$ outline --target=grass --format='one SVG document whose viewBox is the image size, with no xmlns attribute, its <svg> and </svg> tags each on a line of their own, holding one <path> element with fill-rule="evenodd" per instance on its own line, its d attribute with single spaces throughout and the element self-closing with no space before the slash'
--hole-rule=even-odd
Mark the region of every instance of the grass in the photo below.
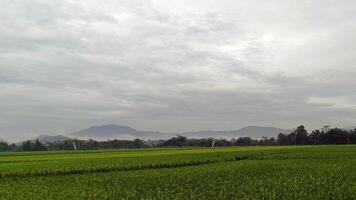
<svg viewBox="0 0 356 200">
<path fill-rule="evenodd" d="M 236 147 L 222 148 L 146 149 L 103 151 L 6 153 L 0 154 L 0 195 L 0 199 L 356 199 L 356 146 L 349 145 L 341 146 L 297 146 L 275 147 Z"/>
</svg>

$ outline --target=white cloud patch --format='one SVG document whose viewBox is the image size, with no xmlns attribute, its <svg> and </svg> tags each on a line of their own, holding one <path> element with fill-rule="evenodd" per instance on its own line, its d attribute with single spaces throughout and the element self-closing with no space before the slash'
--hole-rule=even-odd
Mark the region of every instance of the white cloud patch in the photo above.
<svg viewBox="0 0 356 200">
<path fill-rule="evenodd" d="M 354 110 L 356 109 L 356 105 L 353 100 L 352 102 L 350 99 L 339 97 L 319 97 L 313 96 L 315 97 L 310 97 L 307 102 L 310 104 L 318 105 L 332 108 L 341 109 L 349 109 Z"/>
</svg>

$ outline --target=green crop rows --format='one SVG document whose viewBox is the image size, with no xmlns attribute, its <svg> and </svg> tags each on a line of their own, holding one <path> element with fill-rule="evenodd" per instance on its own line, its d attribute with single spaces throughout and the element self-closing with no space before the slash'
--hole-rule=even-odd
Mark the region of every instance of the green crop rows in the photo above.
<svg viewBox="0 0 356 200">
<path fill-rule="evenodd" d="M 356 146 L 350 145 L 342 146 L 296 146 L 274 147 L 241 147 L 219 148 L 150 149 L 97 151 L 13 153 L 0 153 L 0 199 L 356 199 Z"/>
</svg>

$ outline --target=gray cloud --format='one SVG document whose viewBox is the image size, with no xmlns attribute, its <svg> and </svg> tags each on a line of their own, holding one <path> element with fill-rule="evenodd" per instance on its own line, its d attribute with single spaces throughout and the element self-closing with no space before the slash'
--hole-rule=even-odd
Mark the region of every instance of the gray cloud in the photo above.
<svg viewBox="0 0 356 200">
<path fill-rule="evenodd" d="M 356 38 L 355 1 L 300 1 L 292 3 L 280 0 L 272 1 L 220 1 L 186 0 L 164 2 L 159 0 L 143 1 L 122 0 L 118 1 L 108 1 L 104 4 L 97 1 L 48 1 L 36 0 L 29 2 L 24 0 L 16 1 L 4 0 L 0 10 L 0 137 L 12 140 L 31 137 L 35 135 L 65 133 L 92 125 L 110 123 L 125 124 L 140 128 L 176 132 L 201 129 L 231 129 L 253 124 L 277 126 L 288 128 L 303 124 L 310 128 L 317 128 L 326 124 L 341 126 L 355 125 L 356 112 L 355 57 L 356 48 L 353 42 Z"/>
</svg>

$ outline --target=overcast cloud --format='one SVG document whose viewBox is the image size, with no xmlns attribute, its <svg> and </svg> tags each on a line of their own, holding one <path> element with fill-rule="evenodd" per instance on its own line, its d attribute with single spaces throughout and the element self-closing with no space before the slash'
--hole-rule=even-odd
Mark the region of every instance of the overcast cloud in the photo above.
<svg viewBox="0 0 356 200">
<path fill-rule="evenodd" d="M 107 0 L 103 1 L 91 0 L 2 0 L 0 8 L 0 137 L 10 141 L 42 134 L 60 134 L 78 130 L 89 126 L 112 123 L 131 126 L 140 129 L 176 132 L 206 129 L 236 129 L 248 125 L 258 125 L 291 128 L 303 123 L 309 129 L 318 128 L 326 124 L 341 127 L 356 125 L 356 1 L 319 0 L 315 1 L 303 0 L 296 1 L 274 0 L 270 1 L 256 0 Z"/>
</svg>

